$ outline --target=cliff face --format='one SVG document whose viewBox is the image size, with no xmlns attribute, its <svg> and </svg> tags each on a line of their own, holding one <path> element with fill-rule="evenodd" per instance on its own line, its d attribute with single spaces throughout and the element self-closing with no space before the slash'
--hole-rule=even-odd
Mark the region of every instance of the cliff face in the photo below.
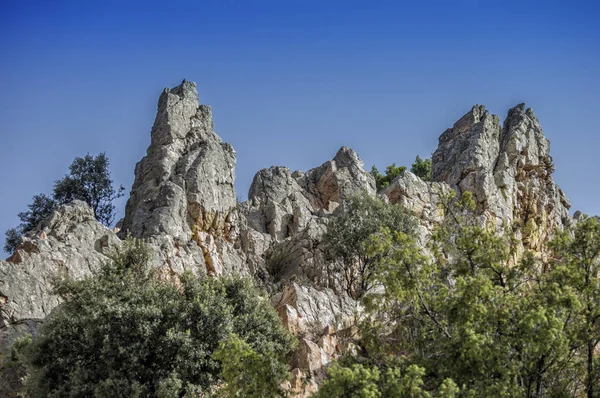
<svg viewBox="0 0 600 398">
<path fill-rule="evenodd" d="M 314 390 L 323 366 L 344 349 L 340 336 L 346 332 L 345 323 L 359 307 L 340 291 L 338 276 L 328 273 L 328 260 L 322 240 L 330 216 L 339 212 L 342 201 L 362 192 L 376 196 L 374 179 L 353 150 L 342 146 L 333 159 L 307 172 L 291 171 L 284 167 L 273 167 L 259 171 L 254 178 L 246 202 L 237 205 L 234 185 L 236 152 L 214 132 L 210 107 L 199 104 L 195 83 L 186 82 L 161 94 L 147 154 L 136 166 L 134 182 L 118 235 L 96 222 L 90 209 L 81 201 L 62 207 L 30 234 L 8 260 L 0 263 L 0 349 L 5 349 L 17 334 L 34 328 L 59 302 L 49 291 L 51 276 L 62 272 L 78 278 L 87 275 L 121 245 L 121 239 L 128 235 L 145 239 L 155 251 L 155 266 L 174 276 L 188 269 L 195 273 L 217 275 L 236 271 L 251 276 L 268 289 L 284 324 L 293 332 L 304 336 L 293 361 L 294 371 L 290 389 L 301 395 Z M 550 177 L 554 169 L 549 152 L 549 145 L 533 112 L 520 105 L 510 110 L 503 125 L 482 106 L 476 106 L 441 135 L 438 148 L 433 155 L 433 182 L 426 182 L 409 172 L 403 173 L 380 193 L 393 203 L 401 203 L 420 220 L 419 237 L 424 244 L 434 227 L 444 219 L 437 204 L 452 190 L 473 192 L 481 222 L 517 225 L 523 246 L 539 250 L 553 228 L 571 224 L 568 199 Z"/>
<path fill-rule="evenodd" d="M 497 115 L 492 115 L 482 106 L 475 106 L 439 137 L 439 145 L 432 158 L 432 182 L 425 182 L 410 173 L 406 173 L 396 179 L 382 193 L 393 203 L 400 203 L 414 212 L 421 221 L 421 237 L 425 238 L 435 223 L 440 222 L 443 216 L 438 207 L 441 195 L 447 194 L 452 188 L 458 196 L 467 191 L 472 192 L 477 205 L 476 211 L 482 224 L 501 226 L 503 223 L 515 227 L 523 246 L 541 254 L 543 243 L 547 241 L 554 228 L 561 228 L 572 223 L 569 214 L 570 203 L 551 176 L 555 169 L 550 154 L 550 144 L 544 135 L 538 120 L 531 109 L 525 109 L 524 103 L 510 109 L 503 125 Z"/>
</svg>

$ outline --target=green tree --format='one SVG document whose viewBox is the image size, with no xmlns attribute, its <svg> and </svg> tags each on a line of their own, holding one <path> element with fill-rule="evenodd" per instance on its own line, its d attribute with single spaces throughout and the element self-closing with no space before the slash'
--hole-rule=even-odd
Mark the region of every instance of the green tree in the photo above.
<svg viewBox="0 0 600 398">
<path fill-rule="evenodd" d="M 436 390 L 434 394 L 425 389 L 423 378 L 425 374 L 425 369 L 413 364 L 403 369 L 399 367 L 381 367 L 373 366 L 369 367 L 362 364 L 356 364 L 345 366 L 335 363 L 328 371 L 328 377 L 314 396 L 318 398 L 340 397 L 357 398 L 429 398 L 433 396 L 448 398 L 457 397 L 460 391 L 457 385 L 450 379 L 446 379 Z"/>
<path fill-rule="evenodd" d="M 69 168 L 70 174 L 55 182 L 54 189 L 54 199 L 60 203 L 66 203 L 77 199 L 88 203 L 93 210 L 97 220 L 105 225 L 109 226 L 114 221 L 115 215 L 115 208 L 113 201 L 123 195 L 124 187 L 120 186 L 116 191 L 113 187 L 113 182 L 110 177 L 109 166 L 109 161 L 104 152 L 96 156 L 92 156 L 88 154 L 84 158 L 76 157 Z"/>
<path fill-rule="evenodd" d="M 286 378 L 288 370 L 286 365 L 279 361 L 275 361 L 267 355 L 258 353 L 247 343 L 237 335 L 231 335 L 226 341 L 222 342 L 219 349 L 213 354 L 213 358 L 221 362 L 221 377 L 225 383 L 224 387 L 220 390 L 220 395 L 229 398 L 243 397 L 248 398 L 262 398 L 277 397 L 285 395 L 280 383 Z"/>
<path fill-rule="evenodd" d="M 23 234 L 34 229 L 37 225 L 47 217 L 48 217 L 56 205 L 56 201 L 44 194 L 34 195 L 32 199 L 32 203 L 28 205 L 29 210 L 18 214 L 21 223 L 17 227 L 6 230 L 6 239 L 4 249 L 7 252 L 12 253 L 20 243 Z"/>
<path fill-rule="evenodd" d="M 382 175 L 376 167 L 377 166 L 372 166 L 371 173 L 375 179 L 377 192 L 378 191 L 386 187 L 397 177 L 406 170 L 406 166 L 398 166 L 394 163 L 386 167 L 385 174 L 386 175 Z"/>
<path fill-rule="evenodd" d="M 338 260 L 332 264 L 332 271 L 341 273 L 343 288 L 352 298 L 360 298 L 374 287 L 374 267 L 377 263 L 380 253 L 370 253 L 365 245 L 369 236 L 384 227 L 399 231 L 412 232 L 416 225 L 414 220 L 401 206 L 385 204 L 381 199 L 362 194 L 343 202 L 343 212 L 330 220 L 324 240 L 327 245 L 330 256 Z"/>
<path fill-rule="evenodd" d="M 417 155 L 415 162 L 411 166 L 410 171 L 425 181 L 430 181 L 431 179 L 432 167 L 432 163 L 430 158 L 424 159 Z"/>
<path fill-rule="evenodd" d="M 585 391 L 588 398 L 600 396 L 600 377 L 598 352 L 598 344 L 600 340 L 600 222 L 595 218 L 585 218 L 580 221 L 570 230 L 561 231 L 551 243 L 556 260 L 550 264 L 551 269 L 549 279 L 559 289 L 570 292 L 570 307 L 576 311 L 571 311 L 572 323 L 576 333 L 575 339 L 582 347 L 581 355 L 585 360 Z"/>
<path fill-rule="evenodd" d="M 170 397 L 197 396 L 201 393 L 210 394 L 221 380 L 221 362 L 212 355 L 233 333 L 243 340 L 243 347 L 258 355 L 260 367 L 282 370 L 284 358 L 293 347 L 293 339 L 284 328 L 269 303 L 249 281 L 235 277 L 213 278 L 198 278 L 189 273 L 182 274 L 181 279 L 165 280 L 148 267 L 149 251 L 141 242 L 135 240 L 126 242 L 126 249 L 105 265 L 92 277 L 77 281 L 67 278 L 57 282 L 55 292 L 64 301 L 48 317 L 24 355 L 28 374 L 25 385 L 27 393 L 34 397 Z M 229 374 L 233 358 L 225 364 Z M 271 376 L 281 377 L 283 373 L 274 372 Z"/>
<path fill-rule="evenodd" d="M 415 238 L 404 232 L 386 228 L 370 236 L 366 244 L 368 254 L 375 259 L 372 278 L 384 288 L 381 294 L 366 296 L 367 314 L 360 326 L 359 352 L 362 356 L 355 361 L 371 363 L 383 370 L 393 357 L 403 363 L 392 368 L 404 375 L 412 365 L 422 370 L 421 389 L 432 394 L 458 394 L 456 386 L 460 386 L 460 396 L 538 397 L 577 396 L 580 391 L 582 370 L 577 315 L 583 312 L 573 284 L 558 283 L 533 254 L 527 253 L 517 262 L 515 257 L 516 243 L 509 228 L 499 231 L 492 227 L 480 226 L 470 212 L 475 206 L 469 193 L 446 208 L 447 220 L 434 235 L 428 256 L 418 245 Z"/>
<path fill-rule="evenodd" d="M 76 157 L 70 166 L 70 174 L 55 182 L 52 198 L 44 194 L 35 195 L 28 206 L 29 210 L 18 214 L 21 223 L 17 227 L 7 230 L 4 250 L 11 254 L 21 242 L 21 237 L 26 233 L 31 231 L 53 211 L 57 205 L 64 204 L 77 199 L 84 201 L 93 209 L 97 220 L 107 226 L 113 223 L 116 212 L 112 201 L 123 196 L 124 187 L 120 186 L 117 190 L 114 189 L 109 170 L 109 161 L 104 152 L 96 156 L 87 155 L 82 158 Z"/>
</svg>

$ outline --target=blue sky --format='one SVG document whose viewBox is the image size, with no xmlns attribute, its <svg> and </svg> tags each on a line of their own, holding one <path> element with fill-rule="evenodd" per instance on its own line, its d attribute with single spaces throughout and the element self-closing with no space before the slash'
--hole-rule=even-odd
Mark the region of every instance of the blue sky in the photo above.
<svg viewBox="0 0 600 398">
<path fill-rule="evenodd" d="M 0 232 L 19 223 L 16 214 L 24 210 L 35 193 L 50 192 L 54 181 L 64 175 L 74 157 L 105 151 L 111 160 L 113 180 L 130 189 L 135 164 L 145 153 L 160 91 L 179 84 L 183 78 L 197 82 L 201 102 L 212 105 L 216 132 L 226 141 L 232 143 L 238 154 L 237 194 L 245 198 L 254 173 L 273 164 L 305 170 L 330 159 L 342 144 L 356 149 L 368 168 L 374 163 L 381 169 L 392 162 L 409 165 L 417 154 L 427 156 L 435 150 L 439 135 L 477 102 L 503 118 L 509 108 L 523 101 L 533 108 L 552 144 L 557 181 L 572 201 L 573 209 L 600 215 L 600 135 L 597 127 L 600 111 L 600 3 L 593 1 L 493 1 L 475 0 L 404 2 L 400 1 L 224 0 L 183 2 L 173 1 L 52 1 L 0 0 Z M 122 217 L 125 199 L 117 204 Z"/>
</svg>

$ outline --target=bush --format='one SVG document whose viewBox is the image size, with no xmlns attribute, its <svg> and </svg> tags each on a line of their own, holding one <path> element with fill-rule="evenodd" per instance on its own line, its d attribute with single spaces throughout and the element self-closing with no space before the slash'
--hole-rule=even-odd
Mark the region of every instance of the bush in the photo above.
<svg viewBox="0 0 600 398">
<path fill-rule="evenodd" d="M 261 366 L 281 370 L 284 366 L 284 359 L 293 346 L 293 339 L 283 327 L 268 301 L 261 298 L 260 293 L 250 281 L 238 277 L 218 278 L 198 278 L 186 272 L 177 283 L 158 279 L 155 271 L 147 269 L 148 250 L 143 243 L 134 240 L 126 242 L 126 249 L 92 277 L 79 281 L 66 279 L 57 283 L 55 291 L 64 302 L 49 315 L 25 356 L 28 373 L 25 385 L 27 392 L 33 397 L 144 397 L 148 396 L 169 397 L 196 396 L 201 392 L 209 392 L 222 381 L 220 357 L 212 355 L 234 333 L 260 358 Z M 275 372 L 272 382 L 281 382 L 274 377 L 283 377 L 283 372 Z"/>
<path fill-rule="evenodd" d="M 470 193 L 465 193 L 451 205 L 444 205 L 447 218 L 434 233 L 427 255 L 413 237 L 401 231 L 385 228 L 369 237 L 366 245 L 371 256 L 376 256 L 372 279 L 384 288 L 366 299 L 366 314 L 359 325 L 358 356 L 340 370 L 333 371 L 325 385 L 338 396 L 394 396 L 392 392 L 383 392 L 387 385 L 394 386 L 392 391 L 403 391 L 397 381 L 412 373 L 413 386 L 427 393 L 399 396 L 455 396 L 460 385 L 460 396 L 507 397 L 535 397 L 598 396 L 600 378 L 598 353 L 600 308 L 600 222 L 590 218 L 581 219 L 571 230 L 558 231 L 546 249 L 550 255 L 543 257 L 521 249 L 511 227 L 500 229 L 478 225 L 472 213 L 475 204 Z M 354 395 L 348 391 L 366 389 L 355 383 L 365 383 L 372 379 L 373 394 Z M 400 379 L 381 378 L 390 369 L 400 374 Z M 356 363 L 369 365 L 361 370 Z"/>
<path fill-rule="evenodd" d="M 398 166 L 394 163 L 386 167 L 385 175 L 382 175 L 374 165 L 372 168 L 371 173 L 375 179 L 376 183 L 376 187 L 377 191 L 378 191 L 386 187 L 399 175 L 406 170 L 406 166 Z"/>
<path fill-rule="evenodd" d="M 360 298 L 374 287 L 373 275 L 380 254 L 370 252 L 366 244 L 368 237 L 377 232 L 383 227 L 405 232 L 412 233 L 415 227 L 415 221 L 401 206 L 385 204 L 381 199 L 364 194 L 355 197 L 343 203 L 343 212 L 329 221 L 327 233 L 324 238 L 330 255 L 335 259 L 339 259 L 336 271 L 342 274 L 344 287 L 347 293 L 352 297 L 356 299 Z"/>
<path fill-rule="evenodd" d="M 6 239 L 4 249 L 7 252 L 12 253 L 20 243 L 22 235 L 27 232 L 32 230 L 52 212 L 56 205 L 56 201 L 44 194 L 34 195 L 32 199 L 32 203 L 28 205 L 29 210 L 18 214 L 21 224 L 6 231 Z"/>
<path fill-rule="evenodd" d="M 430 158 L 426 159 L 422 159 L 418 154 L 414 162 L 411 166 L 410 171 L 425 181 L 430 181 L 432 172 L 432 163 Z"/>
</svg>

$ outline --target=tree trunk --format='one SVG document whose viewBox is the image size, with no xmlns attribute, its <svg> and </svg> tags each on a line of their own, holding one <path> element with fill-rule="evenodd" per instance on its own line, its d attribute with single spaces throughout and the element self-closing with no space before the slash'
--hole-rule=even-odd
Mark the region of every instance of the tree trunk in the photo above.
<svg viewBox="0 0 600 398">
<path fill-rule="evenodd" d="M 594 387 L 593 389 L 594 379 L 593 373 L 594 345 L 593 340 L 589 339 L 587 343 L 587 398 L 594 398 Z"/>
</svg>

